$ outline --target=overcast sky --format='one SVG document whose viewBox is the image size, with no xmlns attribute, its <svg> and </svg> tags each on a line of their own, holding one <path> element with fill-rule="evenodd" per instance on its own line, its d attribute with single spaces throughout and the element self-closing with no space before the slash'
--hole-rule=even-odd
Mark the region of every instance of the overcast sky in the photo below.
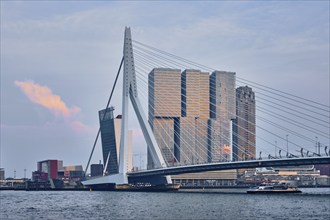
<svg viewBox="0 0 330 220">
<path fill-rule="evenodd" d="M 86 165 L 98 127 L 98 111 L 105 107 L 122 55 L 123 36 L 125 26 L 131 26 L 133 39 L 214 68 L 221 70 L 233 71 L 240 77 L 329 105 L 329 1 L 247 1 L 155 2 L 138 2 L 49 1 L 1 1 L 1 150 L 0 167 L 5 167 L 6 177 L 12 176 L 15 169 L 18 177 L 23 177 L 26 168 L 28 178 L 35 169 L 37 161 L 48 159 L 56 159 L 63 160 L 65 165 Z M 134 130 L 136 146 L 143 142 L 139 139 L 141 135 L 134 122 L 130 128 Z M 117 109 L 116 114 L 120 114 L 120 88 L 112 103 Z M 101 150 L 98 144 L 93 162 L 101 160 Z M 144 152 L 139 148 L 135 148 L 134 153 Z"/>
</svg>

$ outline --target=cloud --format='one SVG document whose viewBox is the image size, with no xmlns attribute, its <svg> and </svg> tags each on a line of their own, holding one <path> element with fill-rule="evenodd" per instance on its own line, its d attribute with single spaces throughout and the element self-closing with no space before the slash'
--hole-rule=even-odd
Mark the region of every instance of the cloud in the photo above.
<svg viewBox="0 0 330 220">
<path fill-rule="evenodd" d="M 80 112 L 80 109 L 77 107 L 68 108 L 64 101 L 62 101 L 61 97 L 52 93 L 51 89 L 45 86 L 42 86 L 38 84 L 31 81 L 27 81 L 23 82 L 19 81 L 15 81 L 15 85 L 19 87 L 23 92 L 32 102 L 40 105 L 48 109 L 54 114 L 57 116 L 60 115 L 67 117 L 71 116 L 73 114 Z"/>
<path fill-rule="evenodd" d="M 78 133 L 83 133 L 90 132 L 91 132 L 91 134 L 93 129 L 90 128 L 81 122 L 79 121 L 73 121 L 69 123 L 71 124 L 70 125 L 71 129 Z"/>
</svg>

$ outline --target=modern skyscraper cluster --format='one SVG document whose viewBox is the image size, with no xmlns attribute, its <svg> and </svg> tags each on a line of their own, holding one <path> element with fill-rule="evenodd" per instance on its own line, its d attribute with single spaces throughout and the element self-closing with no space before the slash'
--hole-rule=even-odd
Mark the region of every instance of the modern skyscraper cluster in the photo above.
<svg viewBox="0 0 330 220">
<path fill-rule="evenodd" d="M 182 164 L 194 164 L 199 163 L 224 161 L 232 159 L 232 121 L 236 120 L 236 96 L 235 85 L 236 77 L 234 72 L 215 71 L 211 74 L 197 70 L 188 69 L 181 72 L 179 69 L 159 68 L 154 68 L 149 74 L 149 83 L 148 87 L 149 101 L 149 122 L 152 128 L 157 142 L 168 165 L 171 166 L 179 162 Z M 148 168 L 153 168 L 153 164 L 148 154 Z M 245 119 L 252 120 L 250 117 Z M 239 126 L 242 122 L 238 121 Z M 237 147 L 241 142 L 236 144 Z"/>
</svg>

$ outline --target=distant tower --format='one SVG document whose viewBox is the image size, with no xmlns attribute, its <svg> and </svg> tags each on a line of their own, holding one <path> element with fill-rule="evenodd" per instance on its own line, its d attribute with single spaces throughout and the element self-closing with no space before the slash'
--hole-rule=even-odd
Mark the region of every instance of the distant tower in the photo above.
<svg viewBox="0 0 330 220">
<path fill-rule="evenodd" d="M 103 164 L 91 164 L 90 171 L 91 169 L 91 177 L 102 176 L 103 174 Z"/>
<path fill-rule="evenodd" d="M 113 113 L 114 109 L 115 108 L 111 107 L 110 108 L 99 111 L 99 116 L 101 135 L 102 147 L 103 159 L 103 163 L 105 166 L 109 153 L 110 153 L 109 161 L 106 168 L 105 169 L 108 175 L 118 173 L 118 157 L 117 159 L 118 152 L 117 152 L 115 132 L 114 119 Z"/>
<path fill-rule="evenodd" d="M 132 153 L 133 141 L 132 143 L 133 137 L 133 131 L 129 129 L 127 135 L 128 140 L 127 141 L 127 171 L 131 171 L 133 168 L 132 161 L 133 157 Z M 118 162 L 119 164 L 119 156 L 120 144 L 121 138 L 120 140 L 121 134 L 121 127 L 122 115 L 117 115 L 115 119 L 114 117 L 115 136 L 116 142 L 116 146 Z"/>
<path fill-rule="evenodd" d="M 118 173 L 119 163 L 120 138 L 121 136 L 121 125 L 122 115 L 118 115 L 115 119 L 113 115 L 114 108 L 110 107 L 106 112 L 106 109 L 99 111 L 99 116 L 101 132 L 102 147 L 103 159 L 103 163 L 105 167 L 108 155 L 110 151 L 110 157 L 106 169 L 107 175 L 114 174 Z M 128 130 L 127 153 L 127 171 L 132 171 L 132 130 Z M 103 120 L 105 112 L 107 114 Z"/>
<path fill-rule="evenodd" d="M 4 168 L 0 168 L 0 180 L 4 180 L 5 178 L 5 169 Z"/>
<path fill-rule="evenodd" d="M 246 160 L 256 158 L 256 134 L 255 136 L 256 130 L 256 124 L 255 101 L 255 94 L 249 86 L 243 86 L 245 87 L 240 87 L 236 89 L 236 113 L 237 117 L 233 121 L 233 161 Z"/>
<path fill-rule="evenodd" d="M 224 160 L 230 160 L 231 150 L 231 120 L 236 119 L 235 104 L 235 90 L 236 72 L 214 71 L 210 77 L 210 111 L 209 130 L 208 134 L 210 139 L 209 140 L 209 150 L 211 158 L 209 162 L 218 162 Z"/>
</svg>

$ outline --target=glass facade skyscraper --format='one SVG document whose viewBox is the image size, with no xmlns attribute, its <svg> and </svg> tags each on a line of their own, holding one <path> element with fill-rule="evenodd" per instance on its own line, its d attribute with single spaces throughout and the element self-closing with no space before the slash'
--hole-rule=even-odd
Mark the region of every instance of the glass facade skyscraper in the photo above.
<svg viewBox="0 0 330 220">
<path fill-rule="evenodd" d="M 115 108 L 111 107 L 110 108 L 99 111 L 99 118 L 101 134 L 102 149 L 103 159 L 103 163 L 105 167 L 105 170 L 108 175 L 118 173 L 118 158 L 117 156 L 118 154 L 116 146 L 115 128 L 114 123 L 114 118 L 113 113 L 114 109 Z M 109 158 L 108 163 L 106 162 L 109 154 Z"/>
<path fill-rule="evenodd" d="M 114 108 L 110 106 L 110 108 L 99 111 L 99 117 L 101 134 L 103 161 L 104 166 L 106 166 L 106 175 L 115 174 L 119 172 L 119 154 L 120 148 L 121 126 L 121 115 L 118 115 L 115 119 L 113 114 Z M 133 134 L 132 130 L 128 130 L 128 149 L 127 170 L 130 171 L 132 170 L 132 140 Z M 107 166 L 106 165 L 109 152 L 110 152 L 109 160 Z"/>
</svg>

